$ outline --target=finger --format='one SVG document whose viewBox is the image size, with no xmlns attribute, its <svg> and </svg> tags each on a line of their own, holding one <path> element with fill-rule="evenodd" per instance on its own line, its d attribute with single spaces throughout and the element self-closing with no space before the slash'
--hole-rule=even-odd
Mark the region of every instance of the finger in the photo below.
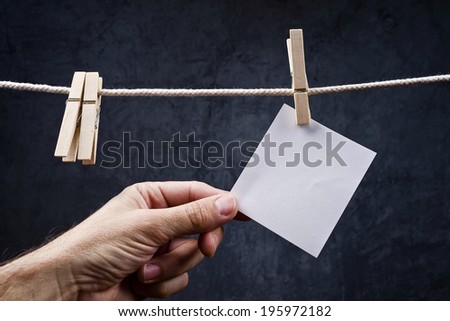
<svg viewBox="0 0 450 321">
<path fill-rule="evenodd" d="M 188 271 L 198 264 L 204 257 L 197 245 L 197 239 L 189 238 L 178 239 L 177 246 L 169 251 L 169 252 L 153 258 L 144 266 L 138 270 L 137 274 L 138 280 L 144 283 L 159 283 L 159 282 L 171 279 Z"/>
<path fill-rule="evenodd" d="M 158 283 L 152 284 L 144 284 L 135 279 L 132 285 L 133 292 L 138 296 L 144 298 L 148 297 L 161 298 L 166 298 L 179 292 L 187 286 L 189 278 L 188 277 L 188 273 L 184 273 L 169 280 Z"/>
<path fill-rule="evenodd" d="M 157 243 L 162 244 L 177 237 L 185 235 L 203 233 L 211 231 L 233 219 L 237 212 L 237 206 L 234 198 L 231 194 L 227 193 L 206 198 L 179 206 L 164 209 L 148 210 L 141 210 L 146 212 L 146 228 L 152 232 L 152 239 Z"/>
<path fill-rule="evenodd" d="M 213 257 L 219 245 L 223 238 L 224 233 L 223 228 L 224 227 L 220 227 L 210 232 L 208 232 L 201 234 L 198 240 L 198 247 L 203 254 L 208 257 Z"/>
<path fill-rule="evenodd" d="M 194 181 L 182 181 L 180 182 L 146 182 L 135 184 L 132 187 L 138 190 L 138 191 L 146 201 L 149 208 L 162 208 L 176 206 L 195 201 L 204 198 L 227 192 L 211 186 L 205 183 Z"/>
</svg>

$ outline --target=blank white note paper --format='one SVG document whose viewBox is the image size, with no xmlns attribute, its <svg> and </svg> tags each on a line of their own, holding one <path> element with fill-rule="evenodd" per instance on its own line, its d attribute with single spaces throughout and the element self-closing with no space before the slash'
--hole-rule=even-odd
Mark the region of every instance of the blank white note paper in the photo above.
<svg viewBox="0 0 450 321">
<path fill-rule="evenodd" d="M 312 120 L 308 126 L 298 126 L 295 122 L 295 110 L 284 104 L 269 129 L 232 189 L 231 192 L 237 199 L 240 211 L 251 218 L 317 258 L 324 245 L 374 158 L 376 153 L 358 144 L 322 125 Z"/>
</svg>

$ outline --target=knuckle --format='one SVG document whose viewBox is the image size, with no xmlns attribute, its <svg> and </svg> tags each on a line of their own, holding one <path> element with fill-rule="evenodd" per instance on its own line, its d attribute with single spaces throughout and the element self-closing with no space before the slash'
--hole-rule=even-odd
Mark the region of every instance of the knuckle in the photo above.
<svg viewBox="0 0 450 321">
<path fill-rule="evenodd" d="M 142 233 L 144 235 L 151 235 L 150 239 L 154 245 L 160 246 L 160 245 L 164 244 L 170 240 L 170 235 L 175 232 L 174 225 L 175 227 L 178 223 L 169 218 L 164 215 L 153 215 L 147 219 L 147 224 L 143 224 L 142 227 L 143 228 Z M 152 230 L 151 234 L 148 233 L 149 230 Z"/>
<path fill-rule="evenodd" d="M 129 195 L 133 195 L 137 193 L 141 193 L 143 191 L 145 184 L 146 183 L 140 182 L 139 183 L 135 183 L 131 185 L 130 185 L 124 189 L 122 193 Z"/>
<path fill-rule="evenodd" d="M 208 186 L 209 185 L 203 182 L 198 181 L 194 180 L 196 181 L 192 181 L 192 185 L 194 185 L 194 186 L 199 188 L 203 188 Z"/>
<path fill-rule="evenodd" d="M 131 193 L 132 192 L 137 190 L 137 189 L 136 185 L 138 184 L 132 184 L 134 185 L 130 185 L 123 189 L 122 193 L 127 194 Z"/>
<path fill-rule="evenodd" d="M 153 182 L 139 182 L 130 186 L 130 188 L 135 189 L 133 190 L 137 191 L 142 194 L 143 193 L 149 190 L 155 186 L 156 184 Z"/>
<path fill-rule="evenodd" d="M 189 282 L 189 276 L 188 272 L 187 272 L 183 274 L 183 278 L 182 289 L 186 288 Z"/>
<path fill-rule="evenodd" d="M 195 198 L 194 195 L 201 191 L 209 190 L 212 187 L 207 184 L 203 182 L 197 181 L 191 181 L 190 184 L 190 188 L 189 193 L 190 199 L 194 199 Z"/>
<path fill-rule="evenodd" d="M 139 182 L 135 183 L 129 186 L 127 189 L 129 188 L 130 189 L 135 189 L 133 190 L 141 191 L 142 189 L 145 184 L 144 182 Z"/>
<path fill-rule="evenodd" d="M 189 221 L 190 224 L 195 228 L 202 228 L 208 225 L 209 221 L 209 211 L 206 205 L 201 203 L 195 202 L 193 202 L 186 207 L 186 216 Z"/>
</svg>

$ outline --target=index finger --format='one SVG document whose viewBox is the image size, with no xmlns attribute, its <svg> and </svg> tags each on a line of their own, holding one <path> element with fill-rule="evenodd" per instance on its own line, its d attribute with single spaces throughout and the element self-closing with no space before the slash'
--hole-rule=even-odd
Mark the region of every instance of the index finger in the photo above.
<svg viewBox="0 0 450 321">
<path fill-rule="evenodd" d="M 228 191 L 222 190 L 202 182 L 194 181 L 171 181 L 167 182 L 144 182 L 136 184 L 140 193 L 149 204 L 149 207 L 154 208 L 159 208 L 177 206 L 215 195 L 219 194 L 228 193 Z M 235 220 L 242 221 L 247 221 L 251 219 L 239 212 L 238 213 L 235 218 Z"/>
<path fill-rule="evenodd" d="M 149 200 L 152 205 L 151 208 L 166 207 L 172 207 L 188 203 L 219 194 L 227 193 L 226 191 L 213 187 L 205 183 L 194 181 L 174 181 L 172 182 L 144 182 L 138 184 L 138 190 L 144 198 Z"/>
</svg>

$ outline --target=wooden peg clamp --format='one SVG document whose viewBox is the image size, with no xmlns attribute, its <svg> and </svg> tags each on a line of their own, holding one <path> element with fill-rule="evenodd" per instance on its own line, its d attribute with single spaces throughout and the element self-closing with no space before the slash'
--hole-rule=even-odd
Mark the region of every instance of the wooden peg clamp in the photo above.
<svg viewBox="0 0 450 321">
<path fill-rule="evenodd" d="M 99 95 L 101 82 L 98 72 L 88 72 L 86 75 L 81 118 L 80 133 L 79 144 L 78 159 L 83 161 L 83 164 L 87 165 L 91 165 L 95 164 L 98 129 L 98 124 L 100 108 L 100 99 Z"/>
<path fill-rule="evenodd" d="M 296 121 L 298 125 L 306 125 L 310 123 L 311 116 L 309 107 L 308 94 L 308 84 L 306 74 L 303 40 L 303 34 L 302 29 L 290 29 L 290 37 L 287 41 L 287 45 L 289 62 L 292 79 L 292 87 L 294 91 L 294 100 L 296 115 Z"/>
<path fill-rule="evenodd" d="M 99 94 L 98 99 L 98 109 L 97 107 L 95 126 L 94 137 L 92 149 L 91 159 L 89 160 L 82 160 L 82 164 L 85 165 L 94 165 L 96 161 L 97 149 L 98 139 L 99 125 L 100 121 L 101 101 L 101 97 Z M 98 87 L 99 93 L 102 88 L 103 82 L 103 78 L 99 77 L 99 82 Z"/>
<path fill-rule="evenodd" d="M 77 123 L 79 119 L 81 104 L 83 97 L 85 78 L 86 72 L 75 72 L 73 78 L 68 98 L 66 102 L 66 106 L 60 130 L 54 155 L 57 157 L 62 157 L 63 161 L 70 161 L 74 162 L 76 159 L 76 155 L 78 144 Z"/>
</svg>

